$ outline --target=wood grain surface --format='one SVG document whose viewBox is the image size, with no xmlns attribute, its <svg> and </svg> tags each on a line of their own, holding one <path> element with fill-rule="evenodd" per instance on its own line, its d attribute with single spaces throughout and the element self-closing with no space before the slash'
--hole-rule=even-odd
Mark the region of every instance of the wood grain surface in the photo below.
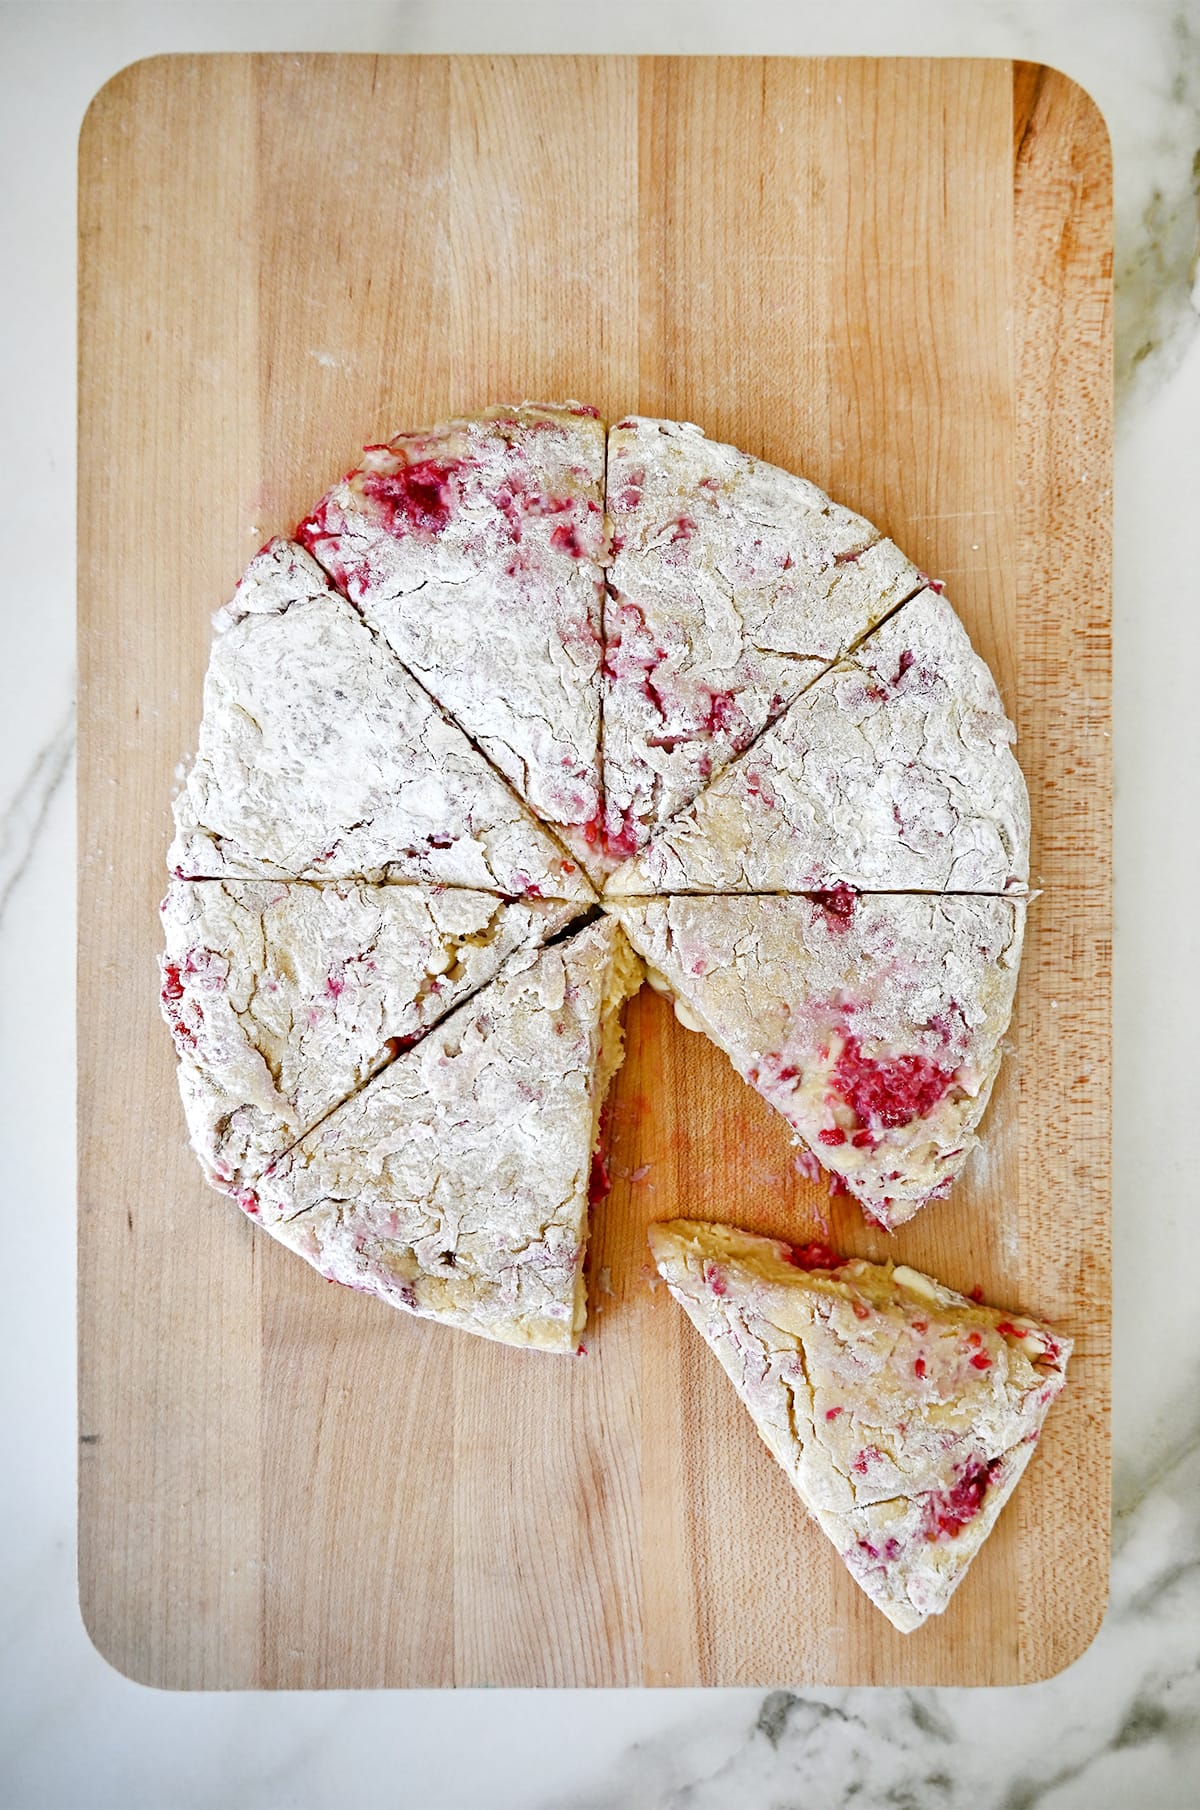
<svg viewBox="0 0 1200 1810">
<path fill-rule="evenodd" d="M 1104 1612 L 1108 1565 L 1110 171 L 1105 127 L 1089 97 L 1056 72 L 996 61 L 223 56 L 150 60 L 120 73 L 92 103 L 80 144 L 80 1565 L 83 1617 L 100 1651 L 137 1680 L 178 1687 L 883 1683 L 1003 1684 L 1049 1676 L 1083 1651 Z M 1033 804 L 1036 885 L 1010 1055 L 967 1177 L 890 1240 L 798 1173 L 784 1123 L 646 989 L 631 1006 L 610 1131 L 613 1192 L 597 1215 L 587 1358 L 576 1363 L 489 1346 L 328 1286 L 204 1187 L 189 1153 L 156 992 L 157 913 L 178 763 L 194 745 L 212 613 L 267 535 L 287 531 L 367 441 L 493 400 L 564 397 L 680 417 L 809 477 L 873 520 L 947 586 L 1016 718 Z M 801 1508 L 707 1350 L 649 1271 L 644 1225 L 681 1212 L 905 1261 L 1062 1327 L 1078 1340 L 1069 1380 L 1028 1475 L 945 1616 L 906 1640 L 870 1607 Z"/>
</svg>

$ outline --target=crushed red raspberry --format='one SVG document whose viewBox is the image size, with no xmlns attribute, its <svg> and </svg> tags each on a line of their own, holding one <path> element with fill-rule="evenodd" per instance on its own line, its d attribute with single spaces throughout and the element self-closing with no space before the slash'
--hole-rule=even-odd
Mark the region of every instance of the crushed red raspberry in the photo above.
<svg viewBox="0 0 1200 1810">
<path fill-rule="evenodd" d="M 877 1141 L 871 1132 L 866 1130 L 861 1130 L 854 1133 L 851 1139 L 852 1147 L 858 1149 L 873 1149 L 876 1145 Z"/>
<path fill-rule="evenodd" d="M 830 928 L 845 929 L 856 908 L 859 894 L 847 883 L 839 883 L 833 888 L 815 891 L 810 896 L 831 921 Z"/>
<path fill-rule="evenodd" d="M 856 1298 L 852 1302 L 852 1307 L 855 1317 L 861 1320 L 867 1320 L 871 1315 L 871 1309 L 867 1304 Z"/>
<path fill-rule="evenodd" d="M 996 1332 L 1003 1336 L 1019 1337 L 1023 1335 L 1018 1333 L 1016 1328 L 1009 1321 L 1002 1321 L 997 1323 Z"/>
<path fill-rule="evenodd" d="M 553 529 L 550 538 L 550 543 L 553 550 L 568 554 L 574 558 L 581 559 L 586 556 L 586 549 L 580 539 L 578 531 L 575 525 L 560 524 Z"/>
<path fill-rule="evenodd" d="M 587 1355 L 587 1345 L 582 1341 L 577 1345 L 575 1355 L 578 1356 L 582 1356 Z"/>
<path fill-rule="evenodd" d="M 704 733 L 715 734 L 732 727 L 740 713 L 737 695 L 731 691 L 710 693 L 707 710 L 699 725 Z"/>
<path fill-rule="evenodd" d="M 176 1001 L 182 998 L 184 994 L 184 990 L 178 965 L 171 963 L 163 963 L 163 983 L 162 994 L 165 1001 Z"/>
<path fill-rule="evenodd" d="M 859 1475 L 865 1475 L 871 1463 L 879 1461 L 882 1456 L 878 1448 L 871 1446 L 862 1449 L 852 1461 L 852 1469 Z"/>
<path fill-rule="evenodd" d="M 325 992 L 328 997 L 336 1000 L 346 988 L 346 981 L 344 975 L 336 975 L 332 973 L 327 978 L 325 984 Z"/>
<path fill-rule="evenodd" d="M 828 1193 L 832 1199 L 849 1193 L 848 1185 L 844 1177 L 834 1171 L 829 1174 Z"/>
<path fill-rule="evenodd" d="M 373 505 L 386 531 L 397 538 L 413 530 L 434 534 L 442 533 L 452 518 L 455 502 L 451 480 L 463 467 L 464 461 L 423 460 L 400 468 L 392 473 L 368 471 L 360 479 L 362 494 Z"/>
<path fill-rule="evenodd" d="M 915 656 L 911 650 L 905 649 L 900 653 L 897 674 L 893 684 L 898 685 L 906 673 L 914 664 Z"/>
<path fill-rule="evenodd" d="M 726 1277 L 719 1267 L 710 1261 L 705 1263 L 703 1273 L 705 1282 L 713 1294 L 718 1297 L 722 1297 L 728 1293 L 728 1286 Z"/>
<path fill-rule="evenodd" d="M 238 1192 L 235 1196 L 237 1203 L 244 1213 L 251 1217 L 260 1217 L 260 1209 L 257 1194 L 252 1190 L 246 1189 Z"/>
<path fill-rule="evenodd" d="M 833 1421 L 844 1412 L 843 1406 L 837 1405 L 826 1410 L 825 1417 L 827 1421 Z"/>
<path fill-rule="evenodd" d="M 315 552 L 316 544 L 325 538 L 329 531 L 326 507 L 323 502 L 314 512 L 300 521 L 296 526 L 293 538 L 310 553 Z"/>
<path fill-rule="evenodd" d="M 918 1379 L 924 1378 L 926 1374 L 926 1363 L 924 1357 L 918 1357 L 914 1362 L 914 1373 Z"/>
<path fill-rule="evenodd" d="M 589 1182 L 588 1197 L 589 1205 L 595 1206 L 611 1192 L 612 1184 L 604 1152 L 598 1149 L 593 1153 Z"/>
<path fill-rule="evenodd" d="M 853 1109 L 861 1126 L 897 1128 L 931 1112 L 953 1084 L 953 1072 L 939 1067 L 923 1054 L 909 1054 L 893 1057 L 869 1057 L 864 1054 L 856 1037 L 848 1037 L 831 1074 L 831 1085 L 843 1101 Z"/>
<path fill-rule="evenodd" d="M 805 1269 L 835 1269 L 841 1267 L 845 1259 L 825 1244 L 818 1242 L 813 1242 L 800 1247 L 791 1247 L 788 1252 L 788 1260 L 797 1267 Z"/>
<path fill-rule="evenodd" d="M 981 1285 L 976 1285 L 969 1291 L 969 1298 L 978 1305 L 984 1301 L 984 1292 Z"/>
<path fill-rule="evenodd" d="M 970 1358 L 971 1366 L 981 1371 L 985 1371 L 991 1368 L 992 1360 L 990 1356 L 985 1352 L 979 1352 Z"/>
<path fill-rule="evenodd" d="M 822 1145 L 832 1148 L 846 1144 L 846 1134 L 842 1129 L 835 1127 L 819 1131 L 818 1140 Z"/>
<path fill-rule="evenodd" d="M 970 1346 L 977 1348 L 982 1344 L 982 1334 L 977 1331 L 973 1331 L 968 1335 L 967 1342 Z"/>
<path fill-rule="evenodd" d="M 912 1329 L 919 1333 L 925 1333 L 928 1329 L 928 1321 L 915 1319 L 911 1323 Z"/>
<path fill-rule="evenodd" d="M 639 823 L 634 807 L 630 806 L 623 816 L 616 819 L 616 827 L 613 827 L 612 820 L 601 829 L 601 839 L 605 852 L 612 857 L 622 857 L 631 856 L 637 852 L 639 845 Z"/>
<path fill-rule="evenodd" d="M 967 1472 L 946 1492 L 932 1492 L 926 1507 L 924 1536 L 929 1540 L 947 1540 L 956 1538 L 962 1527 L 977 1515 L 1001 1460 L 996 1458 Z"/>
</svg>

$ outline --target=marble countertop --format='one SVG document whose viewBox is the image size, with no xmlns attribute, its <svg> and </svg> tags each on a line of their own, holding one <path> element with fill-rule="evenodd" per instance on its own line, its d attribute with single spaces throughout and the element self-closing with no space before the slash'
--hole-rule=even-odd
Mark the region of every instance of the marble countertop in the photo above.
<svg viewBox="0 0 1200 1810">
<path fill-rule="evenodd" d="M 819 1810 L 840 1805 L 998 1810 L 1181 1810 L 1195 1802 L 1200 1740 L 1200 1330 L 1192 1290 L 1200 1237 L 1196 1176 L 1184 1153 L 1197 1079 L 1186 1030 L 1200 1015 L 1195 777 L 1200 771 L 1200 596 L 1190 534 L 1200 492 L 1200 294 L 1196 269 L 1200 146 L 1200 18 L 1194 6 L 1049 0 L 843 0 L 843 4 L 617 0 L 595 9 L 542 3 L 246 4 L 52 4 L 0 6 L 7 92 L 0 132 L 8 178 L 0 203 L 10 257 L 0 358 L 10 427 L 0 456 L 29 556 L 5 561 L 3 710 L 0 714 L 0 1130 L 8 1243 L 0 1283 L 6 1353 L 0 1383 L 8 1459 L 0 1486 L 0 1804 L 7 1810 L 186 1810 L 235 1805 L 251 1810 L 460 1810 Z M 73 805 L 74 178 L 77 129 L 91 94 L 122 65 L 155 51 L 287 49 L 394 51 L 468 49 L 999 55 L 1051 62 L 1088 87 L 1108 118 L 1116 159 L 1117 395 L 1115 590 L 1117 826 L 1114 1543 L 1111 1610 L 1093 1646 L 1068 1672 L 1044 1685 L 999 1691 L 810 1690 L 799 1692 L 157 1694 L 120 1678 L 90 1647 L 77 1611 L 74 1550 Z"/>
</svg>

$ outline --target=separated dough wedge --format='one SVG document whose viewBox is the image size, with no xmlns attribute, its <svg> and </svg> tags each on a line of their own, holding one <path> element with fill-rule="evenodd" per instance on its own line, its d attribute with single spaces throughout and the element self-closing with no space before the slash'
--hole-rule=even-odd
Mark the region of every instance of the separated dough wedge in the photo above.
<svg viewBox="0 0 1200 1810">
<path fill-rule="evenodd" d="M 1029 808 L 1024 781 L 1009 745 L 1015 737 L 991 675 L 945 597 L 928 589 L 907 603 L 805 692 L 681 814 L 664 828 L 641 856 L 616 871 L 605 890 L 612 895 L 693 892 L 813 892 L 846 884 L 863 890 L 996 892 L 1020 890 L 1028 879 Z"/>
<path fill-rule="evenodd" d="M 944 1608 L 1025 1469 L 1051 1403 L 1063 1388 L 1072 1343 L 1025 1318 L 975 1303 L 910 1269 L 842 1259 L 818 1246 L 800 1249 L 723 1226 L 681 1220 L 649 1228 L 654 1260 L 670 1289 L 719 1358 L 769 1448 L 867 1596 L 905 1634 Z"/>
<path fill-rule="evenodd" d="M 541 950 L 512 957 L 497 977 L 352 1098 L 273 1167 L 245 1207 L 282 1241 L 331 1279 L 368 1291 L 397 1307 L 508 1343 L 574 1352 L 586 1312 L 583 1260 L 588 1230 L 589 1180 L 604 1095 L 623 1055 L 619 1007 L 641 981 L 641 967 L 614 921 L 606 918 Z"/>
<path fill-rule="evenodd" d="M 252 560 L 232 601 L 219 613 L 205 686 L 198 754 L 175 805 L 176 834 L 167 861 L 178 877 L 407 880 L 585 901 L 594 897 L 584 877 L 504 782 L 329 583 L 316 563 L 296 544 L 275 539 Z"/>
<path fill-rule="evenodd" d="M 349 881 L 319 886 L 301 882 L 173 881 L 162 906 L 166 946 L 162 962 L 162 1006 L 179 1056 L 179 1081 L 191 1142 L 211 1183 L 234 1193 L 251 1186 L 269 1164 L 387 1062 L 491 978 L 514 950 L 537 947 L 570 922 L 580 906 L 534 900 L 509 903 L 483 892 Z"/>
<path fill-rule="evenodd" d="M 499 407 L 366 449 L 362 466 L 333 488 L 295 532 L 403 661 L 533 807 L 587 860 L 598 831 L 602 563 L 607 550 L 603 510 L 605 430 L 589 406 L 528 404 Z"/>
<path fill-rule="evenodd" d="M 928 1198 L 945 1193 L 967 1160 L 1001 1062 L 1001 1041 L 1011 1016 L 1025 919 L 1025 901 L 983 895 L 856 895 L 847 888 L 819 899 L 777 896 L 683 897 L 612 904 L 655 983 L 675 996 L 684 1022 L 707 1033 L 739 1071 L 783 1116 L 825 1166 L 841 1178 L 873 1217 L 890 1229 L 911 1217 Z"/>
<path fill-rule="evenodd" d="M 609 430 L 607 499 L 614 544 L 605 614 L 604 766 L 606 843 L 617 855 L 635 853 L 658 825 L 679 811 L 819 674 L 924 581 L 916 567 L 872 526 L 804 479 L 709 439 L 693 424 L 631 417 Z"/>
</svg>

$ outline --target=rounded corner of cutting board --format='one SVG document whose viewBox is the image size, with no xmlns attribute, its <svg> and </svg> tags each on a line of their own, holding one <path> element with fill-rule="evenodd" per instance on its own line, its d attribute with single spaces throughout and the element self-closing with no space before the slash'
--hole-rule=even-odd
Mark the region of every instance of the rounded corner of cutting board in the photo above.
<svg viewBox="0 0 1200 1810">
<path fill-rule="evenodd" d="M 1015 60 L 1012 65 L 1015 147 L 1018 163 L 1030 128 L 1037 119 L 1054 119 L 1064 155 L 1070 156 L 1086 171 L 1103 183 L 1102 199 L 1109 217 L 1112 210 L 1112 140 L 1107 118 L 1097 98 L 1073 76 L 1053 65 Z"/>
<path fill-rule="evenodd" d="M 161 52 L 136 59 L 114 71 L 92 95 L 82 114 L 78 138 L 80 164 L 85 163 L 91 151 L 91 138 L 107 129 L 114 115 L 131 114 L 141 106 L 150 87 L 165 74 L 166 66 L 180 64 L 192 60 L 180 53 Z"/>
</svg>

